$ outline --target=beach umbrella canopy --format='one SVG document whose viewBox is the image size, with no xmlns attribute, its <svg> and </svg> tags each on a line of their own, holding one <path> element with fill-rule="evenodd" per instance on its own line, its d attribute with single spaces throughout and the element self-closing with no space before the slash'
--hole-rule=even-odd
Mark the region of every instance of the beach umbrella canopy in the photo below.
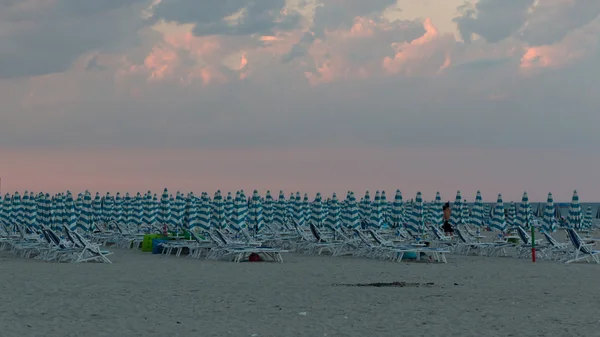
<svg viewBox="0 0 600 337">
<path fill-rule="evenodd" d="M 345 217 L 346 221 L 345 226 L 351 229 L 356 229 L 360 228 L 361 222 L 359 210 L 354 192 L 349 192 L 348 197 Z"/>
<path fill-rule="evenodd" d="M 455 226 L 459 225 L 463 223 L 462 219 L 463 211 L 463 205 L 462 198 L 460 190 L 457 192 L 453 206 L 452 205 L 451 221 Z"/>
<path fill-rule="evenodd" d="M 517 215 L 515 225 L 524 228 L 529 228 L 531 224 L 531 219 L 532 213 L 527 192 L 524 192 L 522 198 Z"/>
<path fill-rule="evenodd" d="M 332 198 L 329 202 L 328 208 L 327 217 L 325 221 L 325 227 L 333 231 L 339 228 L 341 223 L 340 220 L 340 206 L 337 197 L 334 192 Z"/>
<path fill-rule="evenodd" d="M 554 216 L 554 211 L 555 207 L 552 193 L 548 193 L 547 202 L 545 208 L 544 214 L 542 220 L 542 229 L 547 232 L 551 233 L 556 231 L 556 220 Z"/>
<path fill-rule="evenodd" d="M 384 223 L 384 218 L 383 207 L 381 201 L 381 195 L 379 191 L 377 191 L 375 196 L 374 201 L 371 206 L 371 214 L 369 224 L 372 228 L 378 229 L 382 227 Z"/>
<path fill-rule="evenodd" d="M 573 193 L 572 200 L 569 209 L 569 214 L 567 219 L 569 227 L 577 229 L 580 229 L 582 225 L 582 219 L 581 208 L 577 191 L 575 190 Z"/>
<path fill-rule="evenodd" d="M 421 192 L 417 192 L 416 198 L 412 208 L 410 218 L 406 226 L 407 229 L 414 233 L 419 233 L 423 230 L 424 224 L 423 203 L 422 196 Z"/>
<path fill-rule="evenodd" d="M 267 190 L 263 206 L 263 218 L 266 224 L 272 224 L 274 220 L 274 200 L 269 190 Z"/>
<path fill-rule="evenodd" d="M 285 200 L 285 196 L 284 192 L 280 190 L 275 208 L 273 220 L 276 224 L 281 226 L 285 224 L 286 223 L 288 204 L 287 206 L 287 201 Z"/>
<path fill-rule="evenodd" d="M 212 205 L 207 192 L 202 192 L 199 200 L 200 205 L 198 209 L 198 214 L 199 220 L 198 225 L 201 229 L 206 231 L 211 228 L 212 218 Z M 224 227 L 215 227 L 221 230 L 226 228 L 228 222 L 224 221 L 220 225 Z M 198 200 L 196 200 L 197 205 L 198 204 Z M 238 196 L 239 199 L 239 193 Z"/>
<path fill-rule="evenodd" d="M 169 195 L 167 188 L 165 188 L 161 196 L 160 202 L 160 206 L 159 210 L 158 219 L 159 224 L 162 226 L 169 223 L 170 218 L 171 214 L 171 209 Z"/>
<path fill-rule="evenodd" d="M 64 210 L 66 218 L 66 223 L 65 221 L 64 225 L 71 230 L 76 230 L 77 220 L 75 209 L 75 204 L 72 195 L 70 191 L 67 191 L 66 198 L 65 196 Z"/>
<path fill-rule="evenodd" d="M 217 190 L 213 198 L 211 220 L 214 225 L 218 228 L 223 229 L 227 227 L 227 218 L 225 208 L 225 203 L 222 195 L 220 190 Z"/>
<path fill-rule="evenodd" d="M 592 209 L 590 205 L 588 205 L 585 213 L 583 219 L 583 226 L 586 228 L 591 228 L 592 224 Z"/>
<path fill-rule="evenodd" d="M 435 200 L 434 201 L 431 206 L 431 224 L 437 227 L 441 227 L 443 224 L 443 207 L 440 192 L 436 192 Z"/>
<path fill-rule="evenodd" d="M 403 226 L 404 220 L 404 206 L 401 191 L 397 189 L 392 205 L 391 216 L 392 217 L 391 222 L 393 228 L 398 228 Z"/>
<path fill-rule="evenodd" d="M 508 216 L 506 219 L 507 225 L 508 227 L 512 227 L 517 225 L 517 214 L 516 207 L 515 203 L 511 201 L 508 207 Z"/>
<path fill-rule="evenodd" d="M 499 193 L 498 196 L 496 204 L 494 208 L 494 215 L 492 219 L 490 227 L 497 230 L 503 233 L 506 229 L 506 225 L 503 202 L 501 193 L 500 195 Z"/>
<path fill-rule="evenodd" d="M 225 208 L 224 206 L 225 213 L 225 217 L 227 221 L 234 221 L 234 199 L 232 196 L 231 192 L 228 192 L 228 194 L 225 200 Z"/>
<path fill-rule="evenodd" d="M 475 201 L 473 206 L 473 210 L 471 215 L 470 222 L 473 226 L 481 227 L 485 225 L 484 214 L 484 207 L 482 199 L 481 191 L 477 191 Z"/>
<path fill-rule="evenodd" d="M 127 222 L 127 215 L 124 216 L 125 210 L 124 200 L 122 199 L 121 195 L 118 191 L 115 197 L 114 214 L 115 212 L 115 220 L 117 224 L 126 224 Z"/>
<path fill-rule="evenodd" d="M 84 193 L 81 207 L 81 211 L 77 220 L 76 225 L 74 230 L 80 233 L 84 233 L 91 230 L 92 220 L 92 199 L 91 194 L 87 189 Z"/>
<path fill-rule="evenodd" d="M 198 204 L 199 200 L 201 204 L 201 200 L 197 199 L 191 192 L 189 198 L 190 205 L 188 217 L 188 230 L 195 232 L 193 233 L 197 233 L 203 230 L 208 230 L 208 228 L 202 228 L 200 222 L 200 218 L 199 214 L 200 210 L 200 206 Z"/>
<path fill-rule="evenodd" d="M 313 224 L 318 227 L 322 227 L 325 219 L 324 216 L 324 210 L 322 198 L 321 193 L 317 193 L 315 198 L 312 204 L 310 218 Z"/>
<path fill-rule="evenodd" d="M 253 233 L 258 234 L 264 227 L 263 210 L 262 201 L 259 194 L 257 190 L 254 190 L 251 198 L 249 211 L 248 218 L 248 227 Z"/>
<path fill-rule="evenodd" d="M 294 202 L 294 221 L 300 226 L 304 226 L 305 222 L 304 224 L 305 219 L 303 205 L 301 197 L 299 192 L 296 192 L 296 194 Z"/>
</svg>

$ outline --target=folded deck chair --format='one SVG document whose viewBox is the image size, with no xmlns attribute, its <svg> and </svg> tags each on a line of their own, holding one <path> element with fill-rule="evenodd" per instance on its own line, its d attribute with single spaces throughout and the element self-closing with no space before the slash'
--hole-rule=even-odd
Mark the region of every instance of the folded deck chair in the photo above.
<svg viewBox="0 0 600 337">
<path fill-rule="evenodd" d="M 277 262 L 284 262 L 281 253 L 287 252 L 287 250 L 277 248 L 263 247 L 230 241 L 221 231 L 215 230 L 214 235 L 211 232 L 207 234 L 218 247 L 213 248 L 207 258 L 212 258 L 217 259 L 228 258 L 234 262 L 239 262 L 249 257 L 253 253 L 260 255 L 265 260 L 269 260 Z"/>
<path fill-rule="evenodd" d="M 61 240 L 51 229 L 46 228 L 42 229 L 42 234 L 49 244 L 49 249 L 47 250 L 42 258 L 46 261 L 68 262 L 72 262 L 76 259 L 75 256 L 83 251 L 82 249 L 73 247 L 69 247 L 64 243 Z"/>
<path fill-rule="evenodd" d="M 74 262 L 87 262 L 94 261 L 112 264 L 112 262 L 106 257 L 113 254 L 111 251 L 101 250 L 99 245 L 92 243 L 88 241 L 84 238 L 79 233 L 72 231 L 65 226 L 65 232 L 68 238 L 73 241 L 75 247 L 80 248 L 81 252 L 77 256 Z"/>
<path fill-rule="evenodd" d="M 515 227 L 517 231 L 518 236 L 522 242 L 516 248 L 517 257 L 521 257 L 525 256 L 529 257 L 531 256 L 532 242 L 531 237 L 527 231 L 520 225 Z M 535 240 L 536 253 L 540 253 L 540 257 L 543 258 L 547 256 L 545 250 L 547 246 L 542 244 L 540 239 Z"/>
<path fill-rule="evenodd" d="M 554 239 L 550 234 L 545 231 L 540 231 L 546 240 L 548 248 L 546 255 L 549 259 L 554 260 L 554 259 L 563 260 L 564 256 L 568 255 L 571 251 L 569 249 L 569 245 L 566 243 L 561 243 Z"/>
<path fill-rule="evenodd" d="M 571 228 L 567 228 L 566 230 L 569 238 L 574 248 L 573 257 L 564 263 L 570 263 L 582 260 L 586 260 L 588 262 L 592 261 L 596 263 L 600 263 L 600 260 L 598 256 L 600 254 L 600 250 L 593 250 L 592 248 L 596 243 L 584 243 L 584 242 L 579 235 L 575 230 Z"/>
</svg>

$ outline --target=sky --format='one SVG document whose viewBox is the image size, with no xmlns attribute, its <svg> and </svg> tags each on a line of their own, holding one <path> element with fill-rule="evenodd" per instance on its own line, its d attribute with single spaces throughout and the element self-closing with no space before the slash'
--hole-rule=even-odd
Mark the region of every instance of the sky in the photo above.
<svg viewBox="0 0 600 337">
<path fill-rule="evenodd" d="M 544 200 L 550 191 L 558 201 L 568 200 L 576 188 L 582 201 L 600 201 L 600 131 L 600 49 L 600 1 L 592 0 L 253 0 L 219 1 L 174 0 L 0 0 L 0 164 L 1 192 L 24 191 L 159 191 L 163 189 L 200 192 L 247 190 L 345 194 L 350 189 L 361 195 L 367 190 L 402 191 L 406 199 L 421 191 L 428 201 L 440 190 L 443 199 L 452 200 L 458 189 L 470 201 L 480 189 L 485 200 L 493 201 L 500 192 L 506 200 L 518 200 L 526 190 L 531 200 Z"/>
</svg>

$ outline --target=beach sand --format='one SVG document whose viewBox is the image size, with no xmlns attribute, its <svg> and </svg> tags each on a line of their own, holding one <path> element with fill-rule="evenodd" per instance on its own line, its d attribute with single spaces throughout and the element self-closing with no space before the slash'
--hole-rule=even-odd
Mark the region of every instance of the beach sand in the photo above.
<svg viewBox="0 0 600 337">
<path fill-rule="evenodd" d="M 1 252 L 0 307 L 0 324 L 2 337 L 69 336 L 236 336 L 312 336 L 566 336 L 600 336 L 600 316 L 597 311 L 600 295 L 598 284 L 600 265 L 586 264 L 567 265 L 543 261 L 533 264 L 527 259 L 448 256 L 448 264 L 422 263 L 397 263 L 359 258 L 285 254 L 283 263 L 234 263 L 162 256 L 111 247 L 113 264 L 57 264 L 19 258 L 7 252 Z M 434 282 L 432 286 L 410 287 L 348 287 L 331 285 L 338 283 L 394 282 Z"/>
</svg>

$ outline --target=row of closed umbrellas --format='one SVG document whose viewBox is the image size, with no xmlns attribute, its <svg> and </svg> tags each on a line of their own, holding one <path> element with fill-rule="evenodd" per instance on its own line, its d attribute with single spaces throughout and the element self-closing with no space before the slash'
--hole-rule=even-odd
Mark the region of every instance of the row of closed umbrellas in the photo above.
<svg viewBox="0 0 600 337">
<path fill-rule="evenodd" d="M 372 201 L 368 191 L 359 201 L 351 190 L 341 202 L 334 193 L 331 198 L 324 199 L 319 192 L 311 202 L 307 194 L 293 193 L 286 199 L 282 190 L 276 200 L 268 190 L 264 198 L 256 190 L 248 199 L 243 190 L 224 196 L 218 190 L 211 199 L 205 191 L 198 197 L 192 193 L 184 194 L 177 192 L 174 197 L 165 189 L 160 198 L 151 192 L 122 195 L 118 193 L 114 196 L 109 193 L 102 197 L 96 192 L 94 199 L 89 191 L 79 194 L 75 199 L 70 191 L 56 194 L 25 192 L 22 198 L 18 192 L 4 196 L 0 205 L 0 222 L 8 227 L 16 223 L 37 229 L 42 225 L 58 230 L 64 225 L 71 229 L 85 232 L 92 231 L 97 224 L 115 224 L 132 228 L 160 226 L 166 224 L 170 227 L 191 230 L 208 230 L 212 226 L 219 228 L 229 228 L 238 231 L 246 228 L 258 233 L 268 225 L 281 224 L 290 219 L 302 226 L 311 221 L 316 225 L 333 229 L 343 226 L 357 228 L 366 226 L 375 228 L 404 226 L 415 232 L 422 231 L 427 224 L 439 226 L 443 223 L 442 202 L 439 192 L 432 202 L 424 202 L 422 194 L 418 192 L 414 200 L 404 202 L 400 190 L 397 190 L 393 200 L 388 201 L 384 192 L 377 191 Z M 527 227 L 535 217 L 539 219 L 544 230 L 552 232 L 558 228 L 556 207 L 550 193 L 544 209 L 534 216 L 526 191 L 519 204 L 510 203 L 506 213 L 501 194 L 493 207 L 483 203 L 481 193 L 477 192 L 473 206 L 470 210 L 459 190 L 452 206 L 452 224 L 457 225 L 488 226 L 495 230 L 504 231 L 509 227 L 516 225 Z M 574 190 L 566 225 L 575 228 L 590 227 L 592 222 L 591 208 L 583 215 L 577 194 Z"/>
</svg>

